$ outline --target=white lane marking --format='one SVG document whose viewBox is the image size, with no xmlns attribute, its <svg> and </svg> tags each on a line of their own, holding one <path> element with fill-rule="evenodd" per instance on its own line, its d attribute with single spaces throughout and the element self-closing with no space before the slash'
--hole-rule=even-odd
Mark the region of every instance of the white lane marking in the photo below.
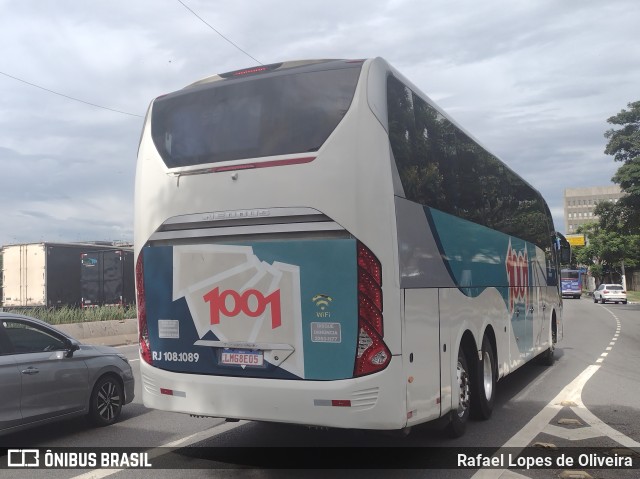
<svg viewBox="0 0 640 479">
<path fill-rule="evenodd" d="M 640 443 L 609 426 L 587 409 L 581 399 L 582 390 L 587 381 L 599 370 L 600 365 L 595 364 L 589 366 L 568 385 L 518 432 L 502 446 L 496 455 L 504 454 L 503 448 L 511 448 L 510 453 L 519 452 L 532 442 L 535 437 L 549 426 L 549 431 L 553 431 L 555 426 L 550 425 L 550 421 L 563 407 L 562 402 L 576 404 L 570 409 L 591 427 L 588 429 L 600 431 L 594 437 L 607 436 L 625 447 L 634 448 L 640 447 Z M 480 469 L 470 479 L 507 479 L 512 478 L 514 473 L 506 469 Z M 621 323 L 612 311 L 605 308 L 616 320 L 617 327 L 615 337 L 611 340 L 616 341 L 620 333 Z M 595 362 L 601 364 L 608 353 L 604 352 Z"/>
<path fill-rule="evenodd" d="M 572 429 L 558 426 L 551 424 L 547 424 L 542 432 L 561 438 L 572 441 L 588 439 L 603 436 L 602 432 L 592 427 L 583 427 Z"/>
<path fill-rule="evenodd" d="M 236 428 L 247 423 L 247 421 L 240 421 L 236 423 L 224 423 L 224 419 L 221 422 L 207 429 L 151 449 L 147 451 L 140 452 L 147 452 L 149 460 L 167 453 L 162 448 L 171 448 L 184 447 L 201 441 Z M 100 479 L 124 470 L 125 469 L 96 469 L 71 478 L 72 479 Z"/>
<path fill-rule="evenodd" d="M 640 443 L 618 431 L 605 423 L 586 408 L 582 402 L 581 396 L 574 399 L 576 406 L 571 407 L 572 411 L 592 427 L 602 432 L 602 434 L 614 440 L 625 447 L 634 448 L 640 447 Z M 613 312 L 607 308 L 605 308 L 613 317 L 616 321 L 617 326 L 616 333 L 612 341 L 617 341 L 621 328 L 621 322 Z M 602 355 L 606 356 L 607 352 Z"/>
<path fill-rule="evenodd" d="M 530 444 L 533 440 L 557 414 L 563 407 L 561 403 L 564 401 L 569 401 L 577 395 L 579 397 L 582 388 L 593 375 L 598 370 L 600 366 L 591 365 L 587 368 L 569 384 L 553 399 L 535 416 L 497 451 L 494 455 L 500 455 L 509 453 L 516 454 Z M 472 479 L 494 479 L 503 478 L 506 469 L 479 469 L 472 477 Z M 501 449 L 511 448 L 508 452 Z M 518 448 L 518 452 L 513 450 Z"/>
<path fill-rule="evenodd" d="M 601 431 L 602 435 L 607 436 L 623 446 L 630 448 L 636 448 L 640 447 L 640 443 L 618 431 L 602 421 L 584 406 L 581 400 L 575 402 L 579 405 L 576 407 L 571 407 L 572 411 L 576 414 L 593 428 Z"/>
</svg>

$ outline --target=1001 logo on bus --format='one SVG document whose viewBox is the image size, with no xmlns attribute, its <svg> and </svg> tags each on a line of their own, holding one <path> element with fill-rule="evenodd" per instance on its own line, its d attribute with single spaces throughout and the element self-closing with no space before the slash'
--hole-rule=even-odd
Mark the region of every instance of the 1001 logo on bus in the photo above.
<svg viewBox="0 0 640 479">
<path fill-rule="evenodd" d="M 249 289 L 241 293 L 233 290 L 226 290 L 221 292 L 217 286 L 203 296 L 204 301 L 209 303 L 210 311 L 210 324 L 219 324 L 221 315 L 228 317 L 234 317 L 242 312 L 249 317 L 255 318 L 261 316 L 266 310 L 267 306 L 270 306 L 271 318 L 271 328 L 274 329 L 281 326 L 281 313 L 280 290 L 276 290 L 266 296 L 256 289 Z"/>
<path fill-rule="evenodd" d="M 512 248 L 511 241 L 509 241 L 506 260 L 506 269 L 509 288 L 509 308 L 510 314 L 513 314 L 516 304 L 527 304 L 529 299 L 529 268 L 528 255 L 526 245 L 520 252 Z"/>
</svg>

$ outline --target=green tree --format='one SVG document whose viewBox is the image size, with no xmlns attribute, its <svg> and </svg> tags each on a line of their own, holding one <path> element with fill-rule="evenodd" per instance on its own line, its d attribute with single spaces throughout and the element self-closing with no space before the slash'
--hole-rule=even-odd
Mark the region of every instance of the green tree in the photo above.
<svg viewBox="0 0 640 479">
<path fill-rule="evenodd" d="M 617 129 L 612 128 L 605 132 L 604 136 L 609 140 L 604 152 L 609 155 L 614 156 L 614 160 L 623 163 L 612 178 L 613 182 L 620 185 L 621 189 L 625 194 L 618 203 L 615 213 L 619 218 L 620 227 L 625 231 L 640 233 L 640 101 L 628 103 L 628 110 L 623 109 L 616 115 L 609 118 L 607 122 L 621 127 Z"/>
<path fill-rule="evenodd" d="M 612 224 L 611 211 L 615 210 L 614 204 L 608 203 L 607 211 L 602 215 L 598 223 L 590 223 L 579 227 L 577 232 L 586 234 L 588 240 L 587 245 L 576 250 L 575 255 L 578 264 L 589 266 L 589 271 L 599 284 L 606 280 L 613 281 L 619 280 L 611 274 L 623 275 L 623 268 L 637 266 L 640 262 L 640 235 L 621 233 L 617 227 Z"/>
</svg>

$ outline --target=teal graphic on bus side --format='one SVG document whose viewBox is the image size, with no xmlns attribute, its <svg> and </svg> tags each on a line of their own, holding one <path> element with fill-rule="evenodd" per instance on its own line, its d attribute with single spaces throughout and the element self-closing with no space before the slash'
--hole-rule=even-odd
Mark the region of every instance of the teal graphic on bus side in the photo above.
<svg viewBox="0 0 640 479">
<path fill-rule="evenodd" d="M 502 296 L 516 336 L 522 339 L 517 343 L 521 351 L 527 351 L 532 347 L 533 325 L 530 309 L 533 299 L 534 278 L 533 273 L 535 267 L 536 249 L 533 244 L 520 239 L 454 216 L 432 208 L 425 207 L 425 211 L 433 227 L 442 257 L 452 278 L 461 292 L 470 297 L 477 297 L 488 287 L 495 288 Z"/>
</svg>

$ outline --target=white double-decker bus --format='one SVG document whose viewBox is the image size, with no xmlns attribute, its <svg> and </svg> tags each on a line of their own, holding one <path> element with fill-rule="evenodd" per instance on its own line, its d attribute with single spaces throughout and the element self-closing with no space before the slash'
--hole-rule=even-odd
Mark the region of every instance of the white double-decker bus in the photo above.
<svg viewBox="0 0 640 479">
<path fill-rule="evenodd" d="M 555 231 L 549 209 L 539 193 L 481 145 L 382 58 L 363 60 L 322 60 L 279 63 L 212 76 L 152 101 L 145 121 L 139 149 L 135 189 L 135 256 L 143 403 L 147 407 L 204 416 L 355 429 L 396 430 L 443 418 L 454 437 L 463 433 L 470 416 L 490 417 L 498 380 L 536 357 L 552 363 L 555 343 L 562 337 L 562 302 L 559 284 L 559 257 L 568 252 L 568 243 Z"/>
</svg>

